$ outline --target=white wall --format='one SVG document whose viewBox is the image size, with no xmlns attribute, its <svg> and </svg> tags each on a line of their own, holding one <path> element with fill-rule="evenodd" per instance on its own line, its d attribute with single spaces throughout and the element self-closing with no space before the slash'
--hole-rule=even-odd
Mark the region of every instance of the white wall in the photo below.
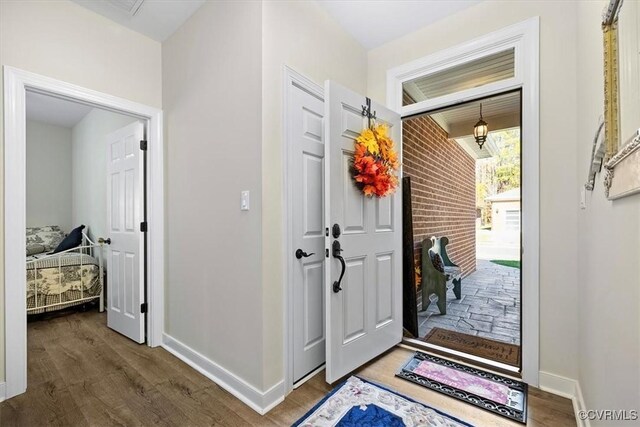
<svg viewBox="0 0 640 427">
<path fill-rule="evenodd" d="M 159 43 L 125 28 L 70 1 L 0 1 L 0 66 L 8 65 L 156 107 L 161 107 L 162 101 L 161 72 L 161 48 Z M 4 377 L 4 287 L 3 278 L 0 278 L 0 383 Z M 3 271 L 4 247 L 4 243 L 0 247 L 0 271 Z M 4 208 L 0 205 L 0 235 L 5 234 L 2 229 Z M 4 185 L 0 183 L 0 200 L 3 200 L 3 190 Z M 0 177 L 4 175 L 2 162 L 0 166 Z M 0 99 L 0 114 L 5 102 Z M 0 123 L 0 136 L 5 133 Z"/>
<path fill-rule="evenodd" d="M 540 248 L 540 370 L 575 379 L 578 375 L 577 307 L 575 303 L 578 290 L 577 272 L 577 227 L 578 183 L 576 175 L 577 165 L 575 152 L 577 112 L 576 105 L 577 90 L 575 81 L 578 70 L 576 51 L 577 37 L 576 2 L 503 1 L 485 1 L 406 36 L 368 52 L 368 93 L 373 98 L 383 102 L 386 98 L 386 71 L 391 68 L 535 16 L 540 16 Z M 479 22 L 483 25 L 469 25 Z"/>
<path fill-rule="evenodd" d="M 88 227 L 90 237 L 94 240 L 99 237 L 108 237 L 107 230 L 107 199 L 106 190 L 107 186 L 106 167 L 106 139 L 107 135 L 135 121 L 132 117 L 100 109 L 94 109 L 72 128 L 72 173 L 73 181 L 70 187 L 72 191 L 72 216 L 75 226 L 83 224 Z"/>
<path fill-rule="evenodd" d="M 262 324 L 261 191 L 261 8 L 261 2 L 207 2 L 162 46 L 163 97 L 167 151 L 166 195 L 167 255 L 165 332 L 255 388 L 262 389 Z M 240 211 L 240 192 L 249 189 L 251 197 L 250 211 Z"/>
<path fill-rule="evenodd" d="M 33 227 L 49 225 L 58 225 L 68 234 L 73 227 L 72 216 L 72 203 L 71 184 L 72 180 L 71 129 L 31 120 L 27 120 L 26 132 L 27 150 L 26 191 L 27 200 L 26 205 L 26 221 L 27 227 Z"/>
<path fill-rule="evenodd" d="M 262 31 L 262 154 L 263 209 L 262 230 L 263 284 L 262 288 L 264 316 L 262 325 L 264 352 L 264 376 L 265 390 L 283 378 L 283 269 L 282 248 L 283 186 L 282 108 L 284 65 L 287 65 L 322 85 L 326 79 L 332 79 L 354 90 L 364 94 L 366 90 L 366 51 L 321 7 L 312 1 L 268 1 L 263 3 Z"/>
<path fill-rule="evenodd" d="M 640 194 L 611 202 L 605 199 L 603 185 L 604 174 L 597 174 L 594 192 L 587 192 L 587 209 L 579 211 L 577 248 L 579 264 L 578 273 L 579 290 L 576 298 L 579 320 L 579 342 L 578 353 L 579 379 L 586 407 L 592 409 L 640 409 L 640 262 Z M 578 9 L 579 28 L 577 49 L 580 72 L 577 76 L 578 100 L 577 158 L 578 162 L 577 178 L 582 185 L 586 181 L 593 137 L 603 111 L 604 99 L 603 94 L 601 13 L 608 1 L 580 2 Z M 614 425 L 638 425 L 636 421 Z M 591 426 L 612 424 L 591 422 Z"/>
</svg>

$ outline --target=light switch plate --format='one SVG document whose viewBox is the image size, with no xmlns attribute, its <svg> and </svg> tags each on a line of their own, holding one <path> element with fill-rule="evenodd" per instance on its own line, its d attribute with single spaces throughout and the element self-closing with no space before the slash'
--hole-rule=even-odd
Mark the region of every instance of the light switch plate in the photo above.
<svg viewBox="0 0 640 427">
<path fill-rule="evenodd" d="M 241 210 L 244 211 L 248 211 L 250 207 L 250 192 L 248 191 L 242 191 L 241 194 Z"/>
</svg>

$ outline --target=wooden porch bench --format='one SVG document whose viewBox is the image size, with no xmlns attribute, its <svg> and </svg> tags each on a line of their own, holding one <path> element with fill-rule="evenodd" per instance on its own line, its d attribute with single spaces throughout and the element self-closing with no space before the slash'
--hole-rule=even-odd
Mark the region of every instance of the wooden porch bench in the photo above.
<svg viewBox="0 0 640 427">
<path fill-rule="evenodd" d="M 422 246 L 421 268 L 422 276 L 421 280 L 422 298 L 422 310 L 419 314 L 424 314 L 428 308 L 431 302 L 430 295 L 435 294 L 438 298 L 437 304 L 440 314 L 446 314 L 447 296 L 446 298 L 447 289 L 452 288 L 456 299 L 461 299 L 461 283 L 462 275 L 461 268 L 451 261 L 446 251 L 446 246 L 449 242 L 448 237 L 442 237 L 438 238 L 434 237 L 423 239 Z M 437 269 L 434 265 L 433 259 L 437 253 L 441 257 L 444 272 Z M 447 285 L 450 281 L 451 285 Z"/>
</svg>

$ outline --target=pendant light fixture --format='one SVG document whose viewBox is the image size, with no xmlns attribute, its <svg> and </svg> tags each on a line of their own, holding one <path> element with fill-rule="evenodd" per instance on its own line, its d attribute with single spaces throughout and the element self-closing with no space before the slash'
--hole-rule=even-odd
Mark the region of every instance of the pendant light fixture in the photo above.
<svg viewBox="0 0 640 427">
<path fill-rule="evenodd" d="M 479 121 L 475 124 L 473 133 L 477 144 L 479 145 L 480 149 L 482 149 L 483 145 L 486 141 L 488 132 L 488 124 L 483 120 L 482 113 L 482 103 L 480 103 L 480 117 Z"/>
</svg>

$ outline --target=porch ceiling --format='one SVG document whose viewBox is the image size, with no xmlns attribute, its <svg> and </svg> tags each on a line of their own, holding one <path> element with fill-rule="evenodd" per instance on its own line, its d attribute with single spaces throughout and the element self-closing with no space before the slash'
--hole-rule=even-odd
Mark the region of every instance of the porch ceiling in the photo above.
<svg viewBox="0 0 640 427">
<path fill-rule="evenodd" d="M 467 153 L 475 159 L 489 158 L 497 154 L 497 147 L 492 139 L 492 134 L 505 130 L 520 127 L 520 113 L 521 105 L 519 92 L 514 92 L 479 101 L 475 101 L 430 115 L 447 133 L 450 138 L 455 140 Z M 482 103 L 482 109 L 483 119 L 488 123 L 489 131 L 488 139 L 482 149 L 477 145 L 473 136 L 473 128 L 479 119 L 480 111 L 480 103 Z"/>
<path fill-rule="evenodd" d="M 476 101 L 444 110 L 432 115 L 432 117 L 444 130 L 448 132 L 450 138 L 461 138 L 473 135 L 473 129 L 479 118 L 480 114 L 480 103 L 482 103 L 482 112 L 484 120 L 488 123 L 490 132 L 503 130 L 520 126 L 520 96 L 519 92 L 514 92 L 479 101 Z"/>
</svg>

